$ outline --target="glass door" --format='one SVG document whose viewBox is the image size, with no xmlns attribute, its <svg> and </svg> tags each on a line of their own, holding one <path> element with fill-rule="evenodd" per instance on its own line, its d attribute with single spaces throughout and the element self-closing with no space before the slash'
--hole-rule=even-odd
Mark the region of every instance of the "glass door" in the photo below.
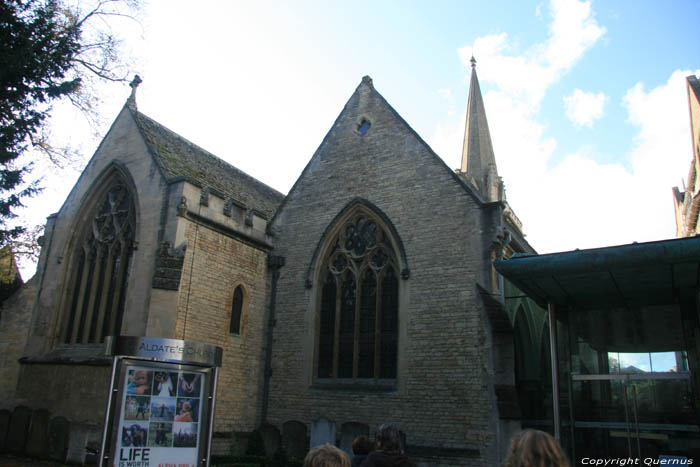
<svg viewBox="0 0 700 467">
<path fill-rule="evenodd" d="M 573 423 L 577 460 L 587 458 L 622 458 L 657 459 L 679 457 L 694 458 L 700 453 L 700 436 L 696 414 L 693 405 L 690 372 L 652 372 L 572 375 L 573 399 L 572 403 Z"/>
</svg>

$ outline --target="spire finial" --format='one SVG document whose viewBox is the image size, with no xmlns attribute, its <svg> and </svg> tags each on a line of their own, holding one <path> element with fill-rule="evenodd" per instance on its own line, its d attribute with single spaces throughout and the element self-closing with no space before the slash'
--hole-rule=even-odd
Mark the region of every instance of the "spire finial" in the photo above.
<svg viewBox="0 0 700 467">
<path fill-rule="evenodd" d="M 475 68 L 476 64 L 476 60 L 472 54 L 471 60 L 470 58 L 471 67 L 474 68 Z"/>
<path fill-rule="evenodd" d="M 135 101 L 136 93 L 137 89 L 142 80 L 138 74 L 136 74 L 133 79 L 129 84 L 129 85 L 132 89 L 131 93 L 128 99 L 128 103 L 134 107 L 136 107 L 136 99 Z"/>
</svg>

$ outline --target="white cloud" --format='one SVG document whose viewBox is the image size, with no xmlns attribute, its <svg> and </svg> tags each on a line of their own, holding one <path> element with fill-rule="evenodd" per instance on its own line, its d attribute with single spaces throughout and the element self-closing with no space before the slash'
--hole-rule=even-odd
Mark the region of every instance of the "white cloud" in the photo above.
<svg viewBox="0 0 700 467">
<path fill-rule="evenodd" d="M 455 115 L 457 111 L 455 104 L 454 96 L 451 89 L 447 88 L 441 88 L 437 90 L 438 95 L 445 101 L 447 102 L 448 106 L 448 111 L 447 113 L 450 117 Z"/>
<path fill-rule="evenodd" d="M 531 141 L 525 142 L 523 134 L 518 138 L 525 149 L 518 155 L 522 159 L 535 161 L 534 165 L 514 164 L 514 171 L 507 165 L 513 165 L 513 158 L 506 154 L 503 173 L 509 190 L 509 199 L 523 223 L 529 240 L 541 253 L 655 240 L 674 237 L 674 225 L 671 189 L 687 172 L 691 156 L 684 78 L 689 72 L 675 71 L 667 82 L 647 92 L 638 84 L 627 93 L 624 101 L 629 113 L 629 120 L 639 127 L 632 150 L 619 159 L 628 160 L 628 166 L 622 163 L 602 164 L 596 162 L 590 148 L 584 146 L 550 167 L 540 161 L 548 154 L 541 133 L 532 132 Z M 506 151 L 513 151 L 513 144 L 506 141 Z M 500 129 L 502 124 L 498 117 L 493 126 Z M 499 129 L 494 138 L 503 138 Z M 497 154 L 499 162 L 504 159 Z"/>
<path fill-rule="evenodd" d="M 547 89 L 561 77 L 605 32 L 605 28 L 597 24 L 590 9 L 590 2 L 581 2 L 570 0 L 566 3 L 556 0 L 550 3 L 552 22 L 549 29 L 550 35 L 544 42 L 533 45 L 521 55 L 511 55 L 511 47 L 506 32 L 475 38 L 473 49 L 478 51 L 478 73 L 481 80 L 494 83 L 498 88 L 484 95 L 494 147 L 500 170 L 510 192 L 520 192 L 519 182 L 524 184 L 522 191 L 528 192 L 528 186 L 536 177 L 540 177 L 547 171 L 547 162 L 556 147 L 556 141 L 544 136 L 544 126 L 535 118 Z M 468 45 L 457 51 L 464 65 L 469 65 L 472 47 Z M 559 50 L 565 46 L 571 50 L 565 60 L 560 55 Z M 447 143 L 432 143 L 437 147 L 445 147 Z M 453 148 L 459 144 L 455 141 Z"/>
<path fill-rule="evenodd" d="M 606 32 L 605 28 L 597 24 L 590 3 L 573 0 L 552 0 L 550 4 L 552 19 L 547 40 L 532 46 L 521 55 L 508 55 L 511 49 L 506 32 L 476 38 L 473 45 L 468 45 L 458 50 L 461 61 L 468 66 L 472 50 L 478 55 L 479 73 L 482 80 L 496 82 L 500 91 L 508 94 L 515 99 L 524 100 L 532 112 L 536 112 L 547 89 L 572 67 Z"/>
<path fill-rule="evenodd" d="M 543 6 L 545 6 L 541 3 L 537 5 L 535 9 L 535 14 L 536 18 L 540 20 L 544 20 L 544 16 L 542 12 Z"/>
<path fill-rule="evenodd" d="M 597 24 L 594 13 L 591 8 L 591 2 L 583 2 L 568 0 L 552 0 L 551 4 L 553 20 L 550 27 L 551 35 L 544 50 L 544 57 L 551 67 L 560 72 L 568 71 L 581 56 L 602 37 L 606 30 Z"/>
<path fill-rule="evenodd" d="M 688 101 L 685 77 L 691 74 L 700 74 L 700 70 L 678 70 L 673 72 L 666 83 L 646 92 L 642 84 L 638 83 L 626 93 L 623 102 L 628 112 L 628 120 L 640 128 L 634 139 L 634 145 L 628 157 L 635 177 L 635 184 L 632 188 L 636 207 L 636 227 L 650 239 L 668 237 L 675 234 L 675 227 L 671 197 L 671 188 L 678 185 L 688 172 L 692 154 L 688 112 Z"/>
<path fill-rule="evenodd" d="M 444 99 L 452 103 L 453 97 L 451 89 L 447 88 L 442 88 L 438 89 L 438 94 Z"/>
<path fill-rule="evenodd" d="M 574 124 L 580 127 L 585 126 L 592 127 L 594 122 L 602 117 L 604 112 L 604 105 L 608 97 L 602 92 L 597 93 L 585 92 L 579 89 L 575 89 L 571 95 L 563 98 L 566 108 L 566 115 Z"/>
<path fill-rule="evenodd" d="M 538 113 L 542 98 L 605 33 L 605 28 L 597 23 L 589 2 L 553 0 L 550 5 L 551 23 L 547 39 L 518 54 L 505 32 L 477 38 L 474 42 L 480 81 L 493 83 L 496 89 L 483 94 L 499 170 L 505 181 L 509 201 L 523 223 L 528 239 L 540 253 L 668 238 L 675 234 L 670 189 L 686 174 L 690 160 L 687 99 L 683 77 L 690 72 L 676 71 L 666 83 L 647 92 L 641 83 L 631 88 L 623 100 L 631 123 L 640 127 L 629 154 L 617 154 L 627 158 L 628 163 L 601 164 L 595 161 L 592 147 L 583 146 L 551 165 L 550 159 L 557 147 L 556 140 L 548 136 Z M 463 123 L 454 118 L 450 123 L 443 122 L 437 127 L 432 145 L 447 157 L 448 165 L 458 167 Z M 591 124 L 602 115 L 605 94 L 588 94 L 578 91 L 570 96 L 572 115 L 583 125 Z M 467 67 L 472 48 L 470 44 L 457 52 Z"/>
</svg>

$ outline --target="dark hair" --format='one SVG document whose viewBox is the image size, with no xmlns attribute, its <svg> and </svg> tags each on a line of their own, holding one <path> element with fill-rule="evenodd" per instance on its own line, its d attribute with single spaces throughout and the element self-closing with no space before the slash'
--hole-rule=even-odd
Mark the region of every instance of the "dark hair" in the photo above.
<svg viewBox="0 0 700 467">
<path fill-rule="evenodd" d="M 303 467 L 350 467 L 350 461 L 348 455 L 344 452 L 336 447 L 329 444 L 325 444 L 314 447 L 309 451 L 304 460 Z"/>
<path fill-rule="evenodd" d="M 369 438 L 363 435 L 359 435 L 361 436 L 356 437 L 352 445 L 352 449 L 354 454 L 358 455 L 369 454 L 373 449 L 373 443 L 369 439 Z"/>
<path fill-rule="evenodd" d="M 569 462 L 559 443 L 549 434 L 540 430 L 527 429 L 517 434 L 512 438 L 506 459 L 504 462 L 504 467 L 569 467 Z"/>
<path fill-rule="evenodd" d="M 399 428 L 394 424 L 388 423 L 380 426 L 376 434 L 376 440 L 379 448 L 384 451 L 389 452 L 400 452 L 401 448 L 401 437 Z"/>
</svg>

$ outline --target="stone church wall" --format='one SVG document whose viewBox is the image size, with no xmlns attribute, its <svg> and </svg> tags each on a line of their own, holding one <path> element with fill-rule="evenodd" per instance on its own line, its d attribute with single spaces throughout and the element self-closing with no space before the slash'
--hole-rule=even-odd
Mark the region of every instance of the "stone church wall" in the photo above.
<svg viewBox="0 0 700 467">
<path fill-rule="evenodd" d="M 80 247 L 77 237 L 84 226 L 92 221 L 91 206 L 98 202 L 94 197 L 102 188 L 101 184 L 109 173 L 120 172 L 131 191 L 137 211 L 136 247 L 129 275 L 128 290 L 121 333 L 125 335 L 141 335 L 145 334 L 150 288 L 159 228 L 163 196 L 166 186 L 155 163 L 148 154 L 143 140 L 139 137 L 128 111 L 123 110 L 87 166 L 58 213 L 49 219 L 36 277 L 38 293 L 25 303 L 25 313 L 31 316 L 16 389 L 3 390 L 2 398 L 12 404 L 24 404 L 33 409 L 46 408 L 51 410 L 51 416 L 64 416 L 72 421 L 101 424 L 104 416 L 106 388 L 109 382 L 109 359 L 105 358 L 103 344 L 65 344 L 61 342 L 60 333 L 68 307 L 63 305 L 68 288 L 66 284 L 76 273 L 76 251 Z"/>
<path fill-rule="evenodd" d="M 76 236 L 81 226 L 91 222 L 86 206 L 97 202 L 93 195 L 100 190 L 100 180 L 112 166 L 125 174 L 125 182 L 130 185 L 137 211 L 136 246 L 129 274 L 128 293 L 121 332 L 125 335 L 145 335 L 155 254 L 157 250 L 163 199 L 167 188 L 156 164 L 150 156 L 128 112 L 124 110 L 117 119 L 93 157 L 89 162 L 57 215 L 42 251 L 42 256 L 39 271 L 41 286 L 35 307 L 29 343 L 25 355 L 39 356 L 60 345 L 58 341 L 63 318 L 61 314 L 62 300 L 66 293 L 65 282 L 75 274 L 74 257 L 78 248 Z"/>
<path fill-rule="evenodd" d="M 75 258 L 80 227 L 92 222 L 90 204 L 110 172 L 119 170 L 136 204 L 136 232 L 121 334 L 184 339 L 221 346 L 224 351 L 218 382 L 214 433 L 216 453 L 223 453 L 254 429 L 274 434 L 287 449 L 292 438 L 299 454 L 322 431 L 347 446 L 357 432 L 371 434 L 384 422 L 398 423 L 406 436 L 407 451 L 424 465 L 492 465 L 503 427 L 499 422 L 494 384 L 510 384 L 501 373 L 510 373 L 513 365 L 502 366 L 506 337 L 495 338 L 482 295 L 497 291 L 498 283 L 491 269 L 494 241 L 501 231 L 502 205 L 485 202 L 444 164 L 373 88 L 371 80 L 365 77 L 273 219 L 267 219 L 271 211 L 262 212 L 184 179 L 165 181 L 127 110 L 120 114 L 58 214 L 50 219 L 39 268 L 36 301 L 30 291 L 23 294 L 25 312 L 4 314 L 0 329 L 0 352 L 4 335 L 23 345 L 21 365 L 16 364 L 19 353 L 0 357 L 0 374 L 12 376 L 0 384 L 1 409 L 25 405 L 30 410 L 50 411 L 49 417 L 65 417 L 71 424 L 71 433 L 98 433 L 104 416 L 110 363 L 101 344 L 62 344 L 59 333 L 65 312 L 66 281 L 76 274 Z M 392 382 L 374 386 L 315 378 L 321 284 L 319 270 L 329 238 L 333 238 L 339 217 L 359 206 L 375 217 L 393 240 L 398 282 L 398 341 L 397 378 Z M 230 331 L 234 290 L 240 286 L 244 295 L 239 334 Z M 268 349 L 268 322 L 275 323 L 273 339 Z M 271 352 L 271 371 L 266 381 L 266 351 Z"/>
<path fill-rule="evenodd" d="M 93 423 L 101 426 L 104 419 L 106 404 L 106 396 L 109 392 L 110 366 L 106 365 L 64 365 L 35 363 L 22 365 L 21 376 L 17 391 L 21 398 L 20 402 L 27 401 L 32 409 L 49 409 L 52 416 L 63 416 L 74 422 L 84 422 Z"/>
<path fill-rule="evenodd" d="M 483 464 L 495 432 L 492 426 L 493 390 L 485 365 L 483 309 L 474 284 L 485 277 L 482 232 L 493 228 L 484 225 L 479 203 L 375 91 L 363 83 L 350 101 L 284 203 L 272 225 L 279 254 L 287 258 L 279 279 L 270 402 L 268 422 L 278 426 L 291 419 L 308 423 L 325 416 L 339 427 L 348 421 L 368 424 L 372 433 L 384 422 L 397 422 L 405 432 L 409 446 L 452 449 L 460 459 L 453 465 Z M 315 386 L 313 375 L 319 281 L 306 284 L 308 270 L 318 266 L 310 263 L 323 234 L 338 213 L 358 196 L 375 206 L 392 222 L 405 249 L 410 277 L 400 280 L 400 302 L 399 366 L 396 390 L 385 392 L 362 390 L 349 386 L 332 389 Z M 363 136 L 356 130 L 363 118 L 371 121 L 371 129 Z"/>
<path fill-rule="evenodd" d="M 219 374 L 215 426 L 215 432 L 250 431 L 256 428 L 261 402 L 260 390 L 262 383 L 264 338 L 266 334 L 266 297 L 267 251 L 203 226 L 190 222 L 187 229 L 187 251 L 184 262 L 180 291 L 175 338 L 199 341 L 221 346 L 224 350 L 222 367 Z M 241 320 L 240 335 L 229 334 L 233 295 L 235 288 L 240 285 L 244 290 L 244 299 Z"/>
<path fill-rule="evenodd" d="M 20 365 L 18 361 L 22 355 L 27 338 L 29 326 L 31 321 L 31 309 L 37 290 L 37 281 L 33 280 L 22 286 L 19 291 L 2 303 L 2 313 L 0 320 L 0 409 L 10 409 L 14 408 L 13 399 L 18 381 Z"/>
</svg>

